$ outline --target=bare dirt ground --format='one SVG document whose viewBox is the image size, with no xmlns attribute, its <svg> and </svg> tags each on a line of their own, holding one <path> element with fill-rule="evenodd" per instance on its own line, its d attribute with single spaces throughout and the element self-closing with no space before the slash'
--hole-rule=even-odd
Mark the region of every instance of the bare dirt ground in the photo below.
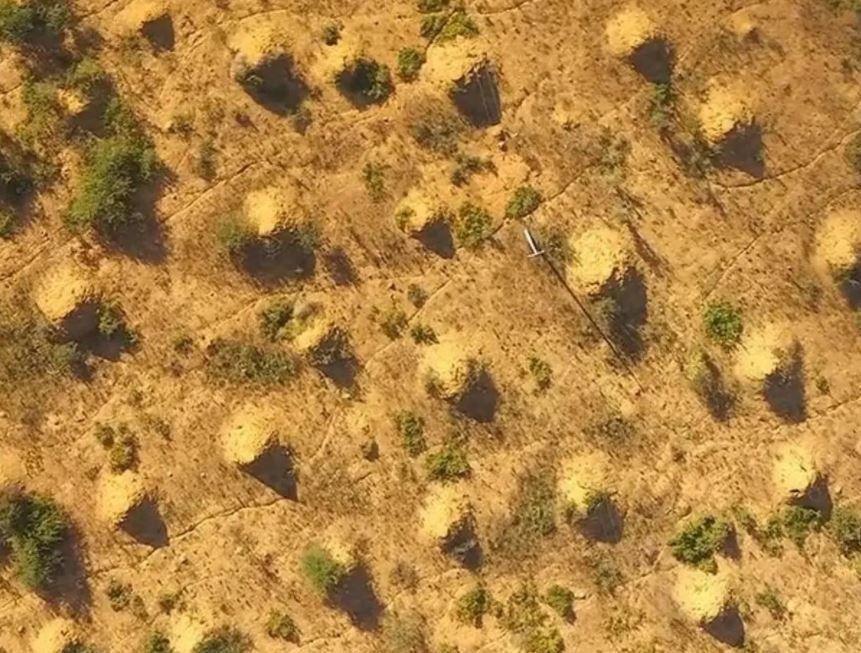
<svg viewBox="0 0 861 653">
<path fill-rule="evenodd" d="M 467 0 L 477 35 L 422 38 L 415 0 L 75 0 L 69 49 L 98 61 L 153 143 L 163 169 L 151 187 L 149 228 L 126 247 L 67 227 L 63 220 L 82 175 L 81 141 L 52 142 L 40 155 L 58 167 L 52 183 L 37 187 L 14 234 L 0 241 L 0 320 L 27 313 L 49 321 L 96 296 L 116 302 L 138 341 L 126 348 L 91 345 L 85 376 L 39 374 L 0 378 L 0 481 L 52 498 L 74 525 L 56 593 L 30 590 L 16 575 L 8 553 L 0 570 L 0 649 L 9 653 L 63 651 L 44 631 L 68 618 L 95 651 L 142 651 L 150 632 L 163 632 L 178 653 L 197 651 L 203 634 L 226 625 L 245 633 L 258 651 L 555 652 L 531 642 L 504 618 L 508 597 L 526 582 L 542 597 L 553 584 L 573 591 L 573 618 L 541 605 L 542 624 L 570 651 L 711 651 L 737 644 L 750 651 L 857 651 L 861 646 L 861 586 L 856 564 L 823 523 L 798 546 L 785 537 L 778 551 L 744 524 L 743 511 L 761 523 L 823 483 L 831 506 L 855 508 L 861 495 L 861 331 L 850 287 L 834 281 L 827 265 L 859 255 L 859 173 L 846 156 L 861 127 L 861 34 L 855 12 L 824 0 L 671 0 L 634 4 L 612 0 Z M 313 252 L 277 271 L 226 255 L 216 234 L 223 219 L 249 213 L 263 205 L 255 226 L 262 237 L 280 210 L 317 227 Z M 269 107 L 235 81 L 237 52 L 250 58 L 273 43 L 285 49 L 303 86 L 301 109 Z M 475 248 L 458 233 L 428 243 L 398 227 L 398 210 L 419 196 L 454 213 L 469 201 L 491 216 Z M 212 362 L 223 339 L 254 343 L 300 361 L 287 382 L 219 377 Z M 669 542 L 684 524 L 704 514 L 733 523 L 735 547 L 716 554 L 716 570 L 700 571 L 675 558 Z M 355 105 L 333 82 L 344 62 L 360 53 L 390 67 L 395 89 L 382 101 Z M 14 138 L 27 118 L 23 95 L 27 53 L 4 43 L 0 63 L 0 127 Z M 314 543 L 357 560 L 349 583 L 322 599 L 302 573 L 302 558 Z M 316 308 L 298 336 L 269 343 L 261 333 L 259 313 L 278 298 Z M 702 324 L 707 306 L 726 301 L 741 309 L 743 333 L 733 348 L 713 343 Z M 136 463 L 120 476 L 96 434 L 104 424 L 125 426 L 137 439 Z M 692 361 L 702 350 L 725 381 L 729 407 L 710 405 L 698 395 Z M 612 493 L 612 523 L 570 524 L 565 501 L 584 502 L 596 490 Z M 656 38 L 671 48 L 671 81 L 637 72 L 634 49 Z M 457 617 L 458 597 L 480 583 L 497 602 L 478 627 Z M 471 522 L 481 558 L 466 564 L 443 545 L 457 519 Z M 336 370 L 312 361 L 333 328 L 346 334 L 354 358 Z M 485 64 L 489 72 L 471 114 L 459 114 L 451 88 Z M 427 460 L 456 446 L 470 467 L 459 479 L 434 479 Z M 422 419 L 426 450 L 410 455 L 395 417 L 407 411 Z M 410 45 L 427 57 L 415 81 L 397 77 L 397 53 Z M 459 126 L 450 146 L 428 148 L 417 128 L 428 123 Z M 529 186 L 541 194 L 539 207 L 523 217 L 505 211 L 516 189 Z M 266 634 L 271 611 L 289 613 L 300 632 L 292 643 Z M 456 152 L 491 162 L 455 185 Z M 561 236 L 559 256 L 528 258 L 524 226 L 548 249 Z M 409 618 L 423 641 L 404 644 L 393 634 Z M 720 630 L 730 610 L 742 625 L 743 640 Z M 440 343 L 415 342 L 410 330 L 430 326 Z M 117 608 L 107 591 L 120 583 L 132 600 Z M 145 504 L 140 525 L 123 523 L 128 510 Z M 546 497 L 529 495 L 538 477 L 548 478 Z M 327 46 L 323 30 L 337 23 L 341 39 Z M 547 383 L 538 382 L 534 358 L 546 364 Z M 748 129 L 737 149 L 727 144 L 741 127 Z"/>
</svg>

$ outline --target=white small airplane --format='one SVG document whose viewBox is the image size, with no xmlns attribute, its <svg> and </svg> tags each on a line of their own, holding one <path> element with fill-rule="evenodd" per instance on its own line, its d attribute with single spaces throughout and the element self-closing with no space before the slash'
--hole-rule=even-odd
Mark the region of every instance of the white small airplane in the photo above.
<svg viewBox="0 0 861 653">
<path fill-rule="evenodd" d="M 524 228 L 524 235 L 530 250 L 529 258 L 533 258 L 544 255 L 545 252 L 539 248 L 539 246 L 537 242 L 532 235 L 528 228 Z"/>
</svg>

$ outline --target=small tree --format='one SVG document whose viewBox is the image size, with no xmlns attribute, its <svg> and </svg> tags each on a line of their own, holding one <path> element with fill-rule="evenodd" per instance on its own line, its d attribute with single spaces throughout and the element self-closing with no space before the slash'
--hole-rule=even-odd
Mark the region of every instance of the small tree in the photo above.
<svg viewBox="0 0 861 653">
<path fill-rule="evenodd" d="M 325 596 L 333 592 L 348 573 L 346 567 L 341 563 L 334 559 L 330 553 L 320 545 L 314 544 L 309 547 L 302 556 L 300 563 L 302 573 L 318 593 Z"/>
<path fill-rule="evenodd" d="M 51 582 L 62 561 L 60 546 L 68 531 L 68 525 L 66 519 L 54 502 L 48 498 L 16 492 L 10 492 L 0 498 L 0 543 L 9 547 L 17 574 L 26 585 L 33 588 L 43 588 Z"/>
</svg>

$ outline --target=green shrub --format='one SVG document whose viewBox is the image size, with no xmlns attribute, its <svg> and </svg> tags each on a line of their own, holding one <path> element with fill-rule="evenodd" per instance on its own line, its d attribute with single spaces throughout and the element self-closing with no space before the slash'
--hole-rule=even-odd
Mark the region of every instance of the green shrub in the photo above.
<svg viewBox="0 0 861 653">
<path fill-rule="evenodd" d="M 380 317 L 380 326 L 384 334 L 389 338 L 393 340 L 400 338 L 404 330 L 408 325 L 408 321 L 406 313 L 401 309 L 393 305 L 384 313 Z"/>
<path fill-rule="evenodd" d="M 420 34 L 427 39 L 442 42 L 450 41 L 460 37 L 471 38 L 479 35 L 479 29 L 473 18 L 464 9 L 458 9 L 448 15 L 440 14 L 433 14 L 425 16 L 421 23 Z"/>
<path fill-rule="evenodd" d="M 216 234 L 217 241 L 222 250 L 226 252 L 230 255 L 238 255 L 242 253 L 244 249 L 250 245 L 254 239 L 254 234 L 248 225 L 238 215 L 232 214 L 221 219 L 217 225 Z"/>
<path fill-rule="evenodd" d="M 453 439 L 445 443 L 442 449 L 428 455 L 425 462 L 430 480 L 451 481 L 468 476 L 471 470 L 465 451 L 457 440 Z"/>
<path fill-rule="evenodd" d="M 320 594 L 325 596 L 334 591 L 347 575 L 347 570 L 344 565 L 335 560 L 327 550 L 318 545 L 314 544 L 307 549 L 302 556 L 300 563 L 302 573 L 316 591 Z"/>
<path fill-rule="evenodd" d="M 844 507 L 839 507 L 833 511 L 830 522 L 830 529 L 833 536 L 844 554 L 849 555 L 861 551 L 861 515 L 851 509 Z"/>
<path fill-rule="evenodd" d="M 386 196 L 385 183 L 385 174 L 386 166 L 371 162 L 367 162 L 363 168 L 362 172 L 363 182 L 372 202 L 377 203 L 381 202 Z"/>
<path fill-rule="evenodd" d="M 428 298 L 427 292 L 422 288 L 416 284 L 410 284 L 407 290 L 407 298 L 410 303 L 417 308 L 421 308 L 424 305 Z"/>
<path fill-rule="evenodd" d="M 494 545 L 498 548 L 516 556 L 532 551 L 539 540 L 552 534 L 556 529 L 555 511 L 556 503 L 555 476 L 550 468 L 541 468 L 528 473 L 518 481 L 518 488 L 512 504 L 510 522 L 505 529 L 501 540 Z"/>
<path fill-rule="evenodd" d="M 861 134 L 857 134 L 850 140 L 845 149 L 844 154 L 846 160 L 856 173 L 861 173 Z"/>
<path fill-rule="evenodd" d="M 21 313 L 11 306 L 0 304 L 0 377 L 20 387 L 25 381 L 70 375 L 85 357 L 74 343 L 56 343 L 49 337 L 49 332 L 44 324 L 31 315 Z"/>
<path fill-rule="evenodd" d="M 418 456 L 426 450 L 426 442 L 424 436 L 424 419 L 420 416 L 408 411 L 404 411 L 395 416 L 395 421 L 396 427 L 400 435 L 405 449 L 410 456 Z"/>
<path fill-rule="evenodd" d="M 404 81 L 408 82 L 413 81 L 418 78 L 419 72 L 425 61 L 425 56 L 423 52 L 411 47 L 402 48 L 398 53 L 397 62 L 397 72 L 399 77 Z"/>
<path fill-rule="evenodd" d="M 413 340 L 417 344 L 432 344 L 438 342 L 438 339 L 436 333 L 432 327 L 421 324 L 415 324 L 411 329 L 410 334 Z"/>
<path fill-rule="evenodd" d="M 129 607 L 133 596 L 133 592 L 131 586 L 120 582 L 115 579 L 111 579 L 105 591 L 109 603 L 113 611 L 122 611 Z"/>
<path fill-rule="evenodd" d="M 488 612 L 492 604 L 491 595 L 484 587 L 479 585 L 458 598 L 455 605 L 455 617 L 462 623 L 471 625 L 477 628 L 481 627 L 484 615 Z"/>
<path fill-rule="evenodd" d="M 138 445 L 136 437 L 131 433 L 124 431 L 117 435 L 108 452 L 109 464 L 112 471 L 116 473 L 120 473 L 136 466 L 138 458 L 137 453 Z"/>
<path fill-rule="evenodd" d="M 169 639 L 161 632 L 156 631 L 150 634 L 144 646 L 143 653 L 173 653 L 174 649 L 171 647 Z"/>
<path fill-rule="evenodd" d="M 275 300 L 261 311 L 258 316 L 260 328 L 264 336 L 270 341 L 275 342 L 283 337 L 285 328 L 293 317 L 294 306 L 291 302 L 284 300 Z"/>
<path fill-rule="evenodd" d="M 537 190 L 528 185 L 517 188 L 508 203 L 506 209 L 506 216 L 509 218 L 520 219 L 532 213 L 540 206 L 542 199 L 541 195 Z"/>
<path fill-rule="evenodd" d="M 95 228 L 107 233 L 114 233 L 138 221 L 139 217 L 133 210 L 134 198 L 141 186 L 153 178 L 157 164 L 156 154 L 148 140 L 138 135 L 122 133 L 95 142 L 87 154 L 85 166 L 79 187 L 73 199 L 66 217 L 68 225 L 74 229 Z"/>
<path fill-rule="evenodd" d="M 653 84 L 649 110 L 650 118 L 653 125 L 658 131 L 663 132 L 669 129 L 674 114 L 675 98 L 675 92 L 671 84 L 666 83 Z"/>
<path fill-rule="evenodd" d="M 295 376 L 296 366 L 292 358 L 285 352 L 279 349 L 258 346 L 240 341 L 224 339 L 217 339 L 209 347 L 208 367 L 214 376 L 236 383 L 252 382 L 264 385 L 273 385 L 284 384 Z"/>
<path fill-rule="evenodd" d="M 194 160 L 194 171 L 200 178 L 206 181 L 212 181 L 216 178 L 218 166 L 217 161 L 217 156 L 218 152 L 211 137 L 207 137 L 199 145 L 196 156 Z"/>
<path fill-rule="evenodd" d="M 495 171 L 495 166 L 491 160 L 475 156 L 462 154 L 455 155 L 455 166 L 450 178 L 452 183 L 457 186 L 462 186 L 469 182 L 472 175 L 484 172 Z"/>
<path fill-rule="evenodd" d="M 547 591 L 544 599 L 545 603 L 564 619 L 568 620 L 572 618 L 574 613 L 573 607 L 574 593 L 567 588 L 557 584 L 553 584 Z"/>
<path fill-rule="evenodd" d="M 29 79 L 24 82 L 22 98 L 27 114 L 26 120 L 18 130 L 23 141 L 32 145 L 45 141 L 57 135 L 60 129 L 63 113 L 58 98 L 56 85 L 52 82 Z"/>
<path fill-rule="evenodd" d="M 597 557 L 592 563 L 593 579 L 600 593 L 612 596 L 617 588 L 624 582 L 623 574 L 613 560 L 603 557 Z"/>
<path fill-rule="evenodd" d="M 280 639 L 298 644 L 299 642 L 300 632 L 298 627 L 292 618 L 284 612 L 276 611 L 272 611 L 268 617 L 266 629 L 269 637 Z"/>
<path fill-rule="evenodd" d="M 68 531 L 68 525 L 65 517 L 53 501 L 45 497 L 17 492 L 6 492 L 0 499 L 0 542 L 10 550 L 16 574 L 30 588 L 43 588 L 51 582 L 62 562 L 60 547 Z"/>
<path fill-rule="evenodd" d="M 731 526 L 726 522 L 709 515 L 690 522 L 669 542 L 675 558 L 682 562 L 696 566 L 708 571 L 716 571 L 715 553 L 721 550 L 731 533 Z"/>
<path fill-rule="evenodd" d="M 549 364 L 543 360 L 534 356 L 529 359 L 529 370 L 535 382 L 536 386 L 538 392 L 546 391 L 550 386 L 552 382 L 552 370 Z"/>
<path fill-rule="evenodd" d="M 565 648 L 559 631 L 547 624 L 547 615 L 541 610 L 537 592 L 532 584 L 524 584 L 509 597 L 501 613 L 501 624 L 514 635 L 524 653 L 561 653 Z"/>
<path fill-rule="evenodd" d="M 336 75 L 336 83 L 340 91 L 359 104 L 372 104 L 381 103 L 387 99 L 394 89 L 389 68 L 368 57 L 360 56 L 347 63 L 343 69 Z"/>
<path fill-rule="evenodd" d="M 707 335 L 727 349 L 733 347 L 740 341 L 743 329 L 742 315 L 739 309 L 727 303 L 723 302 L 709 305 L 704 315 L 704 322 Z"/>
<path fill-rule="evenodd" d="M 475 249 L 490 235 L 491 227 L 491 217 L 484 209 L 470 202 L 465 202 L 461 207 L 458 214 L 458 219 L 455 225 L 456 236 L 461 244 L 469 249 Z"/>
<path fill-rule="evenodd" d="M 0 0 L 0 39 L 19 44 L 33 41 L 41 37 L 48 37 L 59 38 L 59 34 L 65 27 L 70 18 L 70 13 L 65 0 L 30 0 L 20 3 L 15 0 Z"/>
<path fill-rule="evenodd" d="M 224 627 L 210 633 L 192 649 L 192 653 L 244 653 L 252 649 L 251 642 L 247 636 L 234 628 Z"/>
<path fill-rule="evenodd" d="M 68 73 L 66 79 L 66 84 L 70 87 L 78 90 L 89 96 L 109 81 L 108 75 L 95 60 L 88 57 L 85 57 L 75 64 Z"/>
<path fill-rule="evenodd" d="M 783 533 L 799 548 L 803 548 L 804 544 L 809 533 L 814 530 L 819 530 L 823 524 L 824 520 L 821 514 L 816 510 L 811 508 L 800 506 L 789 506 L 782 511 L 780 518 Z"/>
</svg>

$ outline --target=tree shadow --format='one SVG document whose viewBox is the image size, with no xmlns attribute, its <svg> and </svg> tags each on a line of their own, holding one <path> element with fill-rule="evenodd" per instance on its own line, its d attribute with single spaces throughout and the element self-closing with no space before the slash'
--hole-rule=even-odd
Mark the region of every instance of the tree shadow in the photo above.
<svg viewBox="0 0 861 653">
<path fill-rule="evenodd" d="M 257 282 L 267 286 L 280 285 L 289 281 L 307 278 L 313 275 L 316 268 L 316 254 L 289 230 L 279 234 L 264 238 L 255 239 L 234 255 L 235 262 Z"/>
<path fill-rule="evenodd" d="M 589 540 L 614 544 L 622 540 L 623 528 L 623 518 L 618 508 L 612 498 L 606 497 L 597 502 L 589 508 L 586 514 L 579 522 L 578 526 L 581 533 Z"/>
<path fill-rule="evenodd" d="M 358 280 L 358 274 L 349 256 L 343 248 L 338 247 L 326 253 L 323 257 L 324 266 L 335 284 L 341 286 L 355 285 Z"/>
<path fill-rule="evenodd" d="M 468 387 L 456 400 L 454 406 L 457 412 L 480 423 L 488 423 L 493 421 L 497 410 L 500 395 L 492 378 L 486 370 L 482 369 Z"/>
<path fill-rule="evenodd" d="M 174 49 L 176 40 L 174 27 L 171 15 L 166 13 L 144 23 L 141 28 L 141 33 L 156 51 L 171 51 Z"/>
<path fill-rule="evenodd" d="M 440 220 L 432 223 L 426 226 L 414 236 L 417 241 L 422 244 L 425 248 L 444 259 L 450 259 L 454 257 L 456 250 L 450 226 L 446 221 Z"/>
<path fill-rule="evenodd" d="M 648 316 L 648 301 L 646 284 L 642 275 L 637 269 L 629 269 L 621 280 L 614 280 L 606 287 L 602 301 L 602 309 L 603 317 L 607 324 L 610 338 L 626 357 L 634 361 L 640 360 L 644 350 L 642 327 L 646 324 Z"/>
<path fill-rule="evenodd" d="M 735 648 L 743 646 L 745 641 L 745 627 L 740 614 L 737 608 L 733 606 L 729 606 L 724 608 L 716 618 L 703 625 L 703 630 L 719 642 Z"/>
<path fill-rule="evenodd" d="M 502 111 L 496 71 L 491 63 L 485 60 L 475 66 L 466 74 L 456 81 L 450 93 L 451 99 L 460 113 L 472 126 L 480 128 L 500 124 Z"/>
<path fill-rule="evenodd" d="M 648 81 L 654 84 L 670 84 L 674 59 L 673 47 L 663 38 L 652 38 L 636 48 L 629 58 L 630 63 L 634 69 Z"/>
<path fill-rule="evenodd" d="M 757 179 L 763 179 L 765 172 L 765 165 L 763 155 L 762 128 L 756 123 L 737 125 L 723 140 L 716 154 L 716 162 L 720 167 L 737 169 Z"/>
<path fill-rule="evenodd" d="M 57 606 L 64 606 L 75 615 L 80 615 L 88 613 L 92 602 L 91 590 L 86 575 L 86 570 L 81 553 L 81 542 L 79 534 L 72 528 L 61 544 L 59 551 L 61 562 L 56 574 L 48 584 L 37 592 L 47 603 Z"/>
<path fill-rule="evenodd" d="M 736 396 L 727 386 L 721 371 L 710 357 L 704 356 L 703 363 L 704 368 L 694 381 L 697 392 L 702 399 L 710 415 L 719 422 L 725 422 L 731 417 L 736 401 Z"/>
<path fill-rule="evenodd" d="M 803 351 L 801 345 L 796 345 L 790 355 L 789 359 L 778 369 L 766 377 L 763 386 L 763 396 L 774 413 L 784 420 L 791 423 L 799 423 L 807 419 L 805 380 L 804 376 Z"/>
<path fill-rule="evenodd" d="M 266 109 L 279 115 L 289 115 L 295 113 L 309 94 L 309 88 L 297 70 L 292 56 L 286 53 L 278 53 L 265 58 L 254 67 L 242 67 L 236 75 L 236 79 L 253 100 Z"/>
<path fill-rule="evenodd" d="M 127 514 L 120 524 L 120 528 L 138 542 L 153 548 L 161 548 L 169 545 L 169 539 L 167 527 L 160 513 L 157 502 L 153 498 L 147 497 Z"/>
<path fill-rule="evenodd" d="M 440 547 L 442 552 L 453 559 L 464 568 L 471 570 L 479 569 L 483 561 L 483 552 L 476 533 L 475 517 L 469 516 L 454 526 L 443 540 Z"/>
<path fill-rule="evenodd" d="M 861 256 L 859 256 L 855 264 L 846 274 L 842 275 L 838 283 L 838 289 L 847 302 L 851 310 L 856 311 L 861 309 Z"/>
<path fill-rule="evenodd" d="M 295 501 L 298 497 L 296 477 L 291 452 L 281 444 L 276 444 L 269 447 L 264 453 L 251 463 L 242 467 L 243 471 L 268 487 L 284 498 Z"/>
<path fill-rule="evenodd" d="M 331 594 L 329 598 L 332 603 L 345 612 L 356 627 L 364 631 L 374 631 L 379 628 L 383 607 L 374 589 L 371 577 L 365 564 L 359 564 L 345 576 Z"/>
</svg>

